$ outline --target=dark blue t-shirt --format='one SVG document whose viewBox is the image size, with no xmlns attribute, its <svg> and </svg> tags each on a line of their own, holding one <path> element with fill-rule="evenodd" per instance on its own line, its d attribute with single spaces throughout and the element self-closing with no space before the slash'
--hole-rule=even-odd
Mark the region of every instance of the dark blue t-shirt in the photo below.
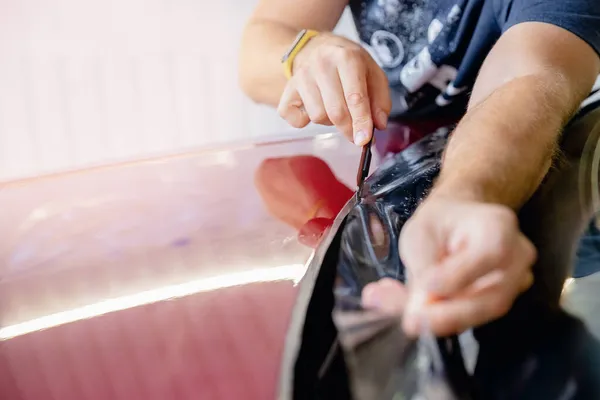
<svg viewBox="0 0 600 400">
<path fill-rule="evenodd" d="M 390 83 L 393 107 L 391 116 L 420 116 L 432 113 L 455 112 L 459 114 L 464 112 L 468 96 L 483 61 L 502 33 L 512 26 L 524 22 L 532 21 L 549 23 L 566 29 L 586 41 L 600 54 L 600 0 L 360 0 L 350 0 L 350 7 L 354 17 L 361 43 L 385 71 Z M 599 78 L 591 95 L 582 106 L 586 109 L 600 105 Z"/>
</svg>

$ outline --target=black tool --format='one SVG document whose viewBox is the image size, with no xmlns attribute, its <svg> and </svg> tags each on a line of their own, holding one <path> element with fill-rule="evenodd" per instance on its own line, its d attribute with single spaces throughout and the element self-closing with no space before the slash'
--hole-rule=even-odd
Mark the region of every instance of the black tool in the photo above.
<svg viewBox="0 0 600 400">
<path fill-rule="evenodd" d="M 371 149 L 374 136 L 374 131 L 371 138 L 367 144 L 363 147 L 357 175 L 357 184 L 358 188 L 357 191 L 357 195 L 360 199 L 363 183 L 367 177 L 369 173 L 372 156 L 372 152 Z"/>
</svg>

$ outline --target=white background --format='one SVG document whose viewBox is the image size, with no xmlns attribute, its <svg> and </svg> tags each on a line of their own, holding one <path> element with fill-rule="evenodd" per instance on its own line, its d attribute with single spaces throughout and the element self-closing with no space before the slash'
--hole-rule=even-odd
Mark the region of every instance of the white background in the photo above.
<svg viewBox="0 0 600 400">
<path fill-rule="evenodd" d="M 256 0 L 1 0 L 0 5 L 0 181 L 25 177 L 120 160 L 182 151 L 230 142 L 294 133 L 270 108 L 255 105 L 242 94 L 237 85 L 237 55 L 243 26 Z M 345 14 L 337 30 L 354 39 L 356 34 L 349 15 Z"/>
</svg>

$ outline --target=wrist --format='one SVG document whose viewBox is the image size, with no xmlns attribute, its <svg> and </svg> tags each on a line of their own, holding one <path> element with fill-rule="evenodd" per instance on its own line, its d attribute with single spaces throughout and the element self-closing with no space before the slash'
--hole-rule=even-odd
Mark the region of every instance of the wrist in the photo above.
<svg viewBox="0 0 600 400">
<path fill-rule="evenodd" d="M 517 212 L 535 190 L 537 185 L 531 187 L 530 189 L 518 191 L 513 190 L 511 179 L 500 179 L 499 177 L 481 176 L 465 173 L 458 171 L 458 173 L 446 175 L 442 174 L 435 184 L 427 199 L 453 201 L 493 204 L 498 205 L 505 206 Z"/>
<path fill-rule="evenodd" d="M 440 199 L 457 201 L 480 202 L 490 203 L 494 201 L 488 196 L 484 192 L 481 187 L 474 185 L 468 185 L 463 182 L 459 185 L 455 185 L 445 180 L 436 182 L 427 199 L 438 200 Z"/>
<path fill-rule="evenodd" d="M 326 42 L 330 42 L 335 35 L 327 32 L 320 32 L 318 35 L 314 36 L 299 50 L 294 59 L 292 63 L 292 73 L 296 72 L 299 69 L 310 63 L 310 59 L 314 52 Z"/>
<path fill-rule="evenodd" d="M 302 58 L 301 54 L 306 54 L 306 48 L 310 46 L 314 40 L 320 36 L 319 32 L 313 30 L 305 29 L 300 31 L 289 48 L 283 56 L 282 60 L 282 65 L 286 78 L 289 79 L 293 76 L 294 68 L 298 63 L 298 58 Z"/>
</svg>

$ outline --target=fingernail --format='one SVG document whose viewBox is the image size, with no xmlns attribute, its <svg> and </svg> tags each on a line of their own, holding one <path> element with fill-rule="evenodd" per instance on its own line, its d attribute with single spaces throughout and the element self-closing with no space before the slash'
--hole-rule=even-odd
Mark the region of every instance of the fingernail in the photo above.
<svg viewBox="0 0 600 400">
<path fill-rule="evenodd" d="M 385 129 L 387 127 L 388 117 L 387 113 L 386 113 L 382 110 L 380 110 L 377 114 L 377 118 L 379 126 L 380 124 L 381 129 Z"/>
<path fill-rule="evenodd" d="M 354 135 L 354 143 L 359 146 L 365 145 L 368 139 L 368 134 L 364 131 L 363 130 L 356 132 Z"/>
</svg>

